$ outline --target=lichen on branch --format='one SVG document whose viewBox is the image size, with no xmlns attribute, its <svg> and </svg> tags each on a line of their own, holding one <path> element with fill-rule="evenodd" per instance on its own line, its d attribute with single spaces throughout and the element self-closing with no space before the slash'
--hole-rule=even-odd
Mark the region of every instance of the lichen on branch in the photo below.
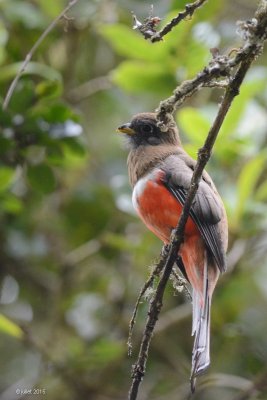
<svg viewBox="0 0 267 400">
<path fill-rule="evenodd" d="M 148 39 L 153 43 L 163 40 L 163 37 L 166 35 L 176 26 L 182 21 L 189 17 L 191 18 L 196 10 L 204 4 L 208 0 L 197 0 L 192 3 L 186 4 L 184 11 L 179 12 L 177 16 L 176 16 L 159 31 L 157 31 L 157 27 L 161 20 L 161 18 L 153 16 L 153 6 L 151 6 L 150 12 L 148 17 L 141 22 L 137 19 L 136 15 L 132 13 L 134 22 L 133 29 L 138 29 L 144 37 L 146 39 Z"/>
</svg>

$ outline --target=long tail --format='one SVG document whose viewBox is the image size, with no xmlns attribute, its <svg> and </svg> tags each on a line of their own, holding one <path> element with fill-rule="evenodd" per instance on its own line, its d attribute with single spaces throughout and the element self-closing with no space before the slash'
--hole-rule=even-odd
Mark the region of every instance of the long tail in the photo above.
<svg viewBox="0 0 267 400">
<path fill-rule="evenodd" d="M 192 335 L 195 335 L 192 357 L 191 383 L 191 389 L 193 393 L 195 389 L 195 385 L 196 377 L 204 371 L 209 366 L 210 362 L 210 316 L 211 296 L 209 293 L 209 286 L 207 266 L 207 262 L 205 262 L 203 278 L 203 298 L 196 289 L 193 289 L 193 302 L 193 312 Z"/>
</svg>

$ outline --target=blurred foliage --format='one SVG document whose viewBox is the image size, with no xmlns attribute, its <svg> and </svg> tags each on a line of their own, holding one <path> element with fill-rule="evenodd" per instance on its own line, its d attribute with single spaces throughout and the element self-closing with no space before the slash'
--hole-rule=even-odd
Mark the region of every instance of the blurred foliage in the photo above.
<svg viewBox="0 0 267 400">
<path fill-rule="evenodd" d="M 197 73 L 210 59 L 210 47 L 217 47 L 226 52 L 240 44 L 240 39 L 236 34 L 235 20 L 251 18 L 256 4 L 247 0 L 209 2 L 199 10 L 193 18 L 180 24 L 162 42 L 152 45 L 131 29 L 131 9 L 141 18 L 147 16 L 151 2 L 103 0 L 80 0 L 70 13 L 74 20 L 62 20 L 41 45 L 18 84 L 7 111 L 0 110 L 0 253 L 1 259 L 0 286 L 0 348 L 1 352 L 0 377 L 1 399 L 17 399 L 16 389 L 44 388 L 50 400 L 89 399 L 100 400 L 125 399 L 129 387 L 132 359 L 128 357 L 126 348 L 128 324 L 138 292 L 161 248 L 161 244 L 134 215 L 126 167 L 126 153 L 120 139 L 114 133 L 117 126 L 126 121 L 136 112 L 154 109 L 163 98 L 169 96 L 176 85 Z M 267 235 L 267 148 L 267 72 L 265 52 L 251 70 L 225 121 L 208 168 L 225 201 L 230 224 L 229 271 L 221 279 L 215 294 L 212 313 L 212 364 L 207 374 L 200 379 L 195 399 L 231 399 L 267 368 L 267 306 L 267 268 L 266 257 Z M 169 285 L 163 310 L 151 348 L 147 374 L 142 386 L 142 399 L 186 399 L 190 369 L 192 341 L 190 334 L 191 314 L 190 306 L 184 295 L 173 296 L 173 289 Z M 0 5 L 0 98 L 1 105 L 11 82 L 30 49 L 51 21 L 68 2 L 61 0 L 1 0 Z M 205 137 L 222 96 L 219 90 L 203 89 L 186 103 L 176 114 L 185 148 L 194 158 Z M 155 2 L 155 12 L 167 21 L 187 4 L 185 0 L 163 2 Z M 134 358 L 137 352 L 147 308 L 145 301 L 140 310 L 134 338 Z M 266 399 L 267 392 L 257 392 L 255 399 Z"/>
</svg>

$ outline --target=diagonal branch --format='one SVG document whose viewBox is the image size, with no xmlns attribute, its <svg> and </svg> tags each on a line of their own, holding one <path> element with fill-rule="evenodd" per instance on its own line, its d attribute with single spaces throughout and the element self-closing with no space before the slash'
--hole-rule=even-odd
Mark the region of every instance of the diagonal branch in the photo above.
<svg viewBox="0 0 267 400">
<path fill-rule="evenodd" d="M 229 82 L 215 119 L 202 148 L 199 149 L 196 167 L 192 177 L 191 183 L 179 222 L 172 234 L 168 252 L 163 255 L 160 262 L 164 264 L 163 272 L 156 291 L 150 302 L 146 324 L 144 331 L 137 361 L 133 366 L 132 377 L 132 384 L 129 393 L 129 400 L 136 400 L 138 395 L 139 387 L 145 373 L 148 352 L 153 332 L 161 310 L 164 292 L 180 247 L 183 241 L 184 231 L 192 203 L 196 194 L 203 171 L 211 155 L 211 152 L 223 122 L 235 97 L 239 94 L 239 90 L 247 72 L 252 63 L 262 50 L 263 42 L 266 38 L 267 16 L 267 0 L 261 0 L 255 16 L 256 23 L 252 30 L 247 31 L 249 35 L 243 48 L 237 52 L 235 59 L 230 62 L 234 65 L 239 65 L 237 70 Z M 179 99 L 179 87 L 172 97 L 170 103 L 170 108 L 166 110 L 161 103 L 158 114 L 161 121 L 163 117 L 173 113 L 178 104 L 186 98 L 185 94 L 188 93 L 188 83 L 185 82 L 184 86 L 180 85 L 185 89 Z M 192 81 L 200 83 L 207 82 L 214 77 L 211 72 L 205 69 L 193 80 L 188 82 L 191 92 L 198 89 L 198 85 L 192 86 Z"/>
<path fill-rule="evenodd" d="M 267 15 L 266 11 L 267 5 L 266 0 L 261 0 L 258 8 L 255 14 L 255 17 L 247 21 L 238 23 L 239 27 L 239 32 L 245 41 L 244 45 L 235 50 L 235 56 L 230 58 L 232 51 L 227 55 L 220 55 L 218 51 L 212 51 L 213 58 L 210 62 L 195 78 L 185 81 L 175 89 L 172 96 L 160 102 L 157 115 L 162 131 L 168 131 L 168 124 L 172 119 L 172 114 L 185 100 L 203 87 L 212 86 L 210 87 L 221 86 L 227 88 L 227 78 L 229 86 L 231 75 L 234 69 L 242 62 L 251 58 L 255 59 L 261 54 L 264 42 L 267 37 Z M 223 79 L 217 82 L 216 79 Z"/>
<path fill-rule="evenodd" d="M 163 36 L 167 35 L 171 30 L 183 20 L 185 20 L 188 16 L 191 17 L 197 9 L 203 5 L 207 0 L 198 0 L 193 3 L 186 4 L 185 9 L 184 11 L 178 13 L 178 15 L 171 20 L 168 24 L 159 31 L 153 35 L 150 39 L 152 43 L 162 40 Z"/>
<path fill-rule="evenodd" d="M 3 110 L 6 110 L 9 104 L 11 98 L 18 83 L 18 82 L 34 54 L 40 45 L 47 36 L 56 25 L 60 19 L 65 18 L 66 18 L 66 13 L 79 1 L 77 0 L 71 0 L 61 13 L 55 18 L 45 30 L 39 38 L 35 43 L 27 55 L 18 72 L 11 84 L 5 97 L 3 104 Z"/>
<path fill-rule="evenodd" d="M 149 16 L 145 19 L 143 23 L 137 20 L 135 13 L 133 16 L 134 24 L 133 29 L 138 29 L 145 39 L 149 39 L 153 43 L 157 42 L 162 40 L 165 35 L 166 35 L 176 26 L 182 21 L 189 17 L 191 18 L 196 10 L 204 4 L 208 0 L 196 0 L 195 2 L 191 3 L 185 5 L 185 10 L 178 13 L 178 15 L 176 16 L 159 31 L 157 32 L 156 28 L 159 23 L 161 19 L 158 17 L 153 17 L 153 5 L 151 9 Z"/>
</svg>

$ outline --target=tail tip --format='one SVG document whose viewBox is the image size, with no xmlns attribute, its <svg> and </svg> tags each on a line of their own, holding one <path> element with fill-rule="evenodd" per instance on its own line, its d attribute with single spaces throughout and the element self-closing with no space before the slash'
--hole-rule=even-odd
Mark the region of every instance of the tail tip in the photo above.
<svg viewBox="0 0 267 400">
<path fill-rule="evenodd" d="M 191 376 L 190 381 L 191 394 L 194 394 L 196 385 L 196 378 L 195 376 Z"/>
<path fill-rule="evenodd" d="M 196 384 L 196 378 L 200 375 L 201 375 L 206 371 L 210 364 L 209 360 L 208 362 L 207 362 L 203 364 L 198 365 L 194 365 L 194 367 L 192 369 L 190 380 L 191 393 L 193 394 L 195 392 Z"/>
</svg>

